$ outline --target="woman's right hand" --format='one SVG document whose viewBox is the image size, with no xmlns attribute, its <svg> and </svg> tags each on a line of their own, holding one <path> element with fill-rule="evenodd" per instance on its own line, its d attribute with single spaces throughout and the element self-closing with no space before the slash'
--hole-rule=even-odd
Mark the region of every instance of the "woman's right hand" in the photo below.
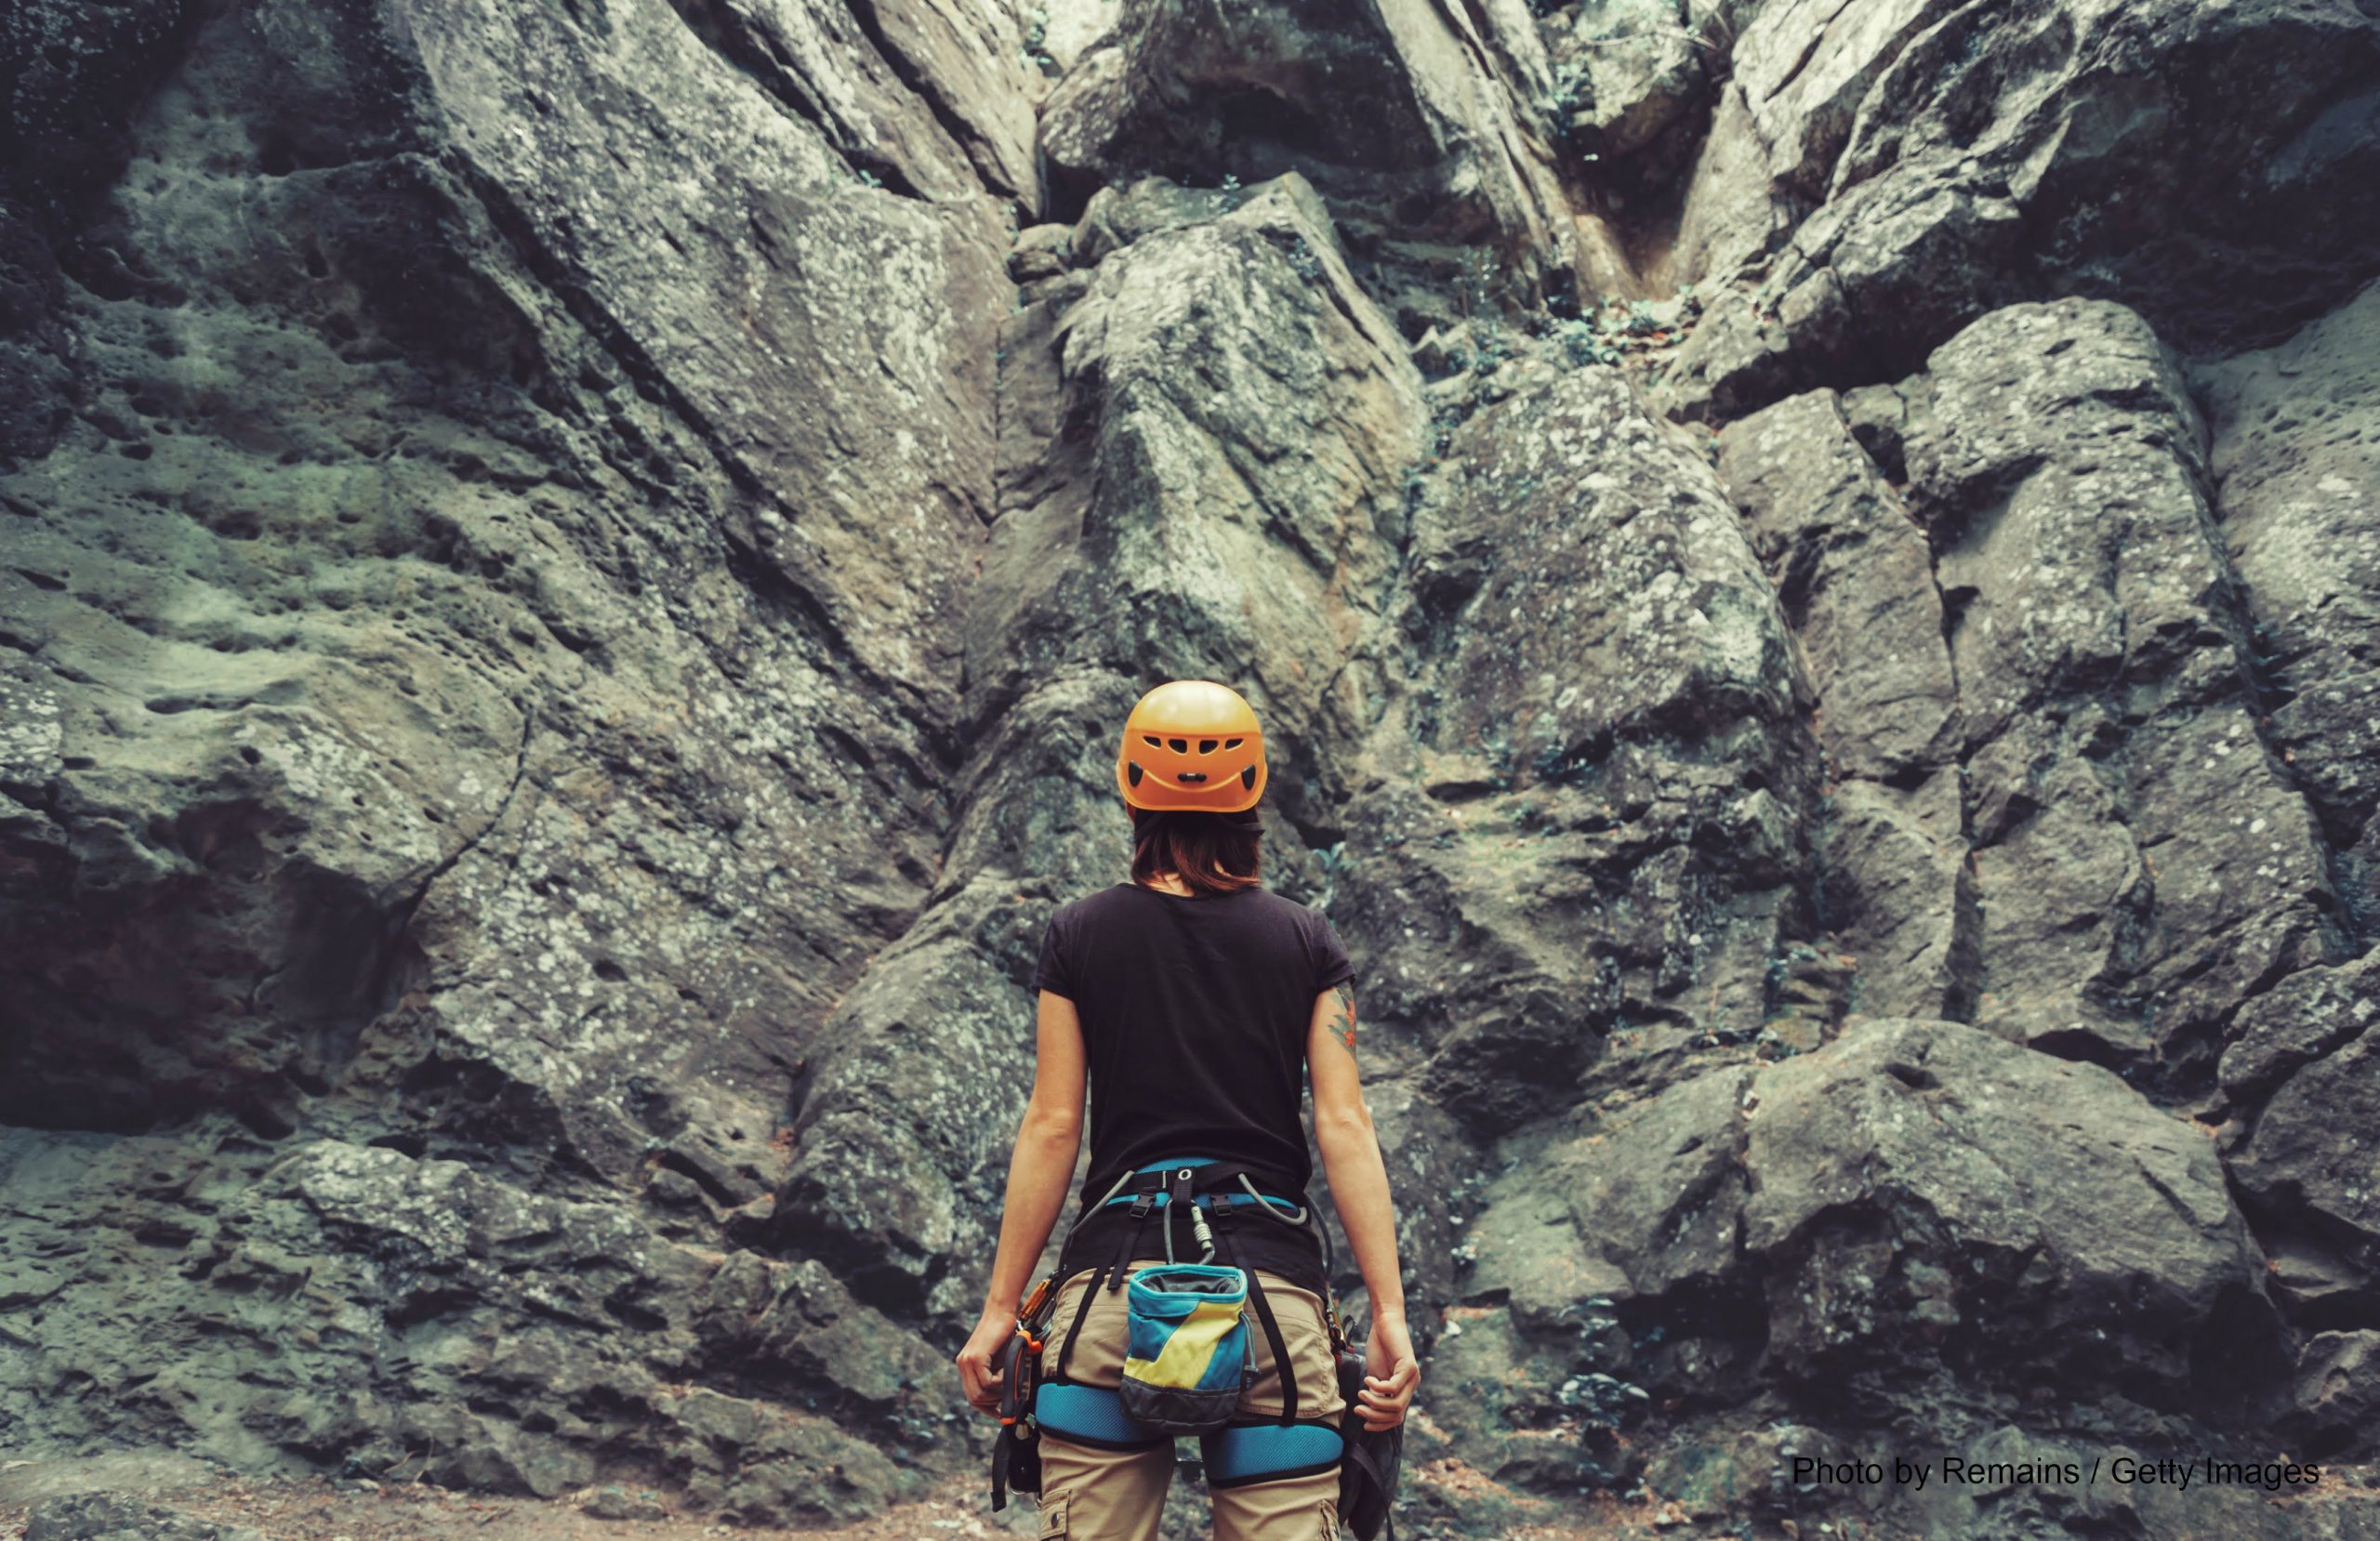
<svg viewBox="0 0 2380 1541">
<path fill-rule="evenodd" d="M 1002 1389 L 999 1383 L 1003 1372 L 996 1363 L 1017 1327 L 1014 1312 L 985 1310 L 972 1336 L 955 1359 L 962 1378 L 962 1396 L 977 1410 L 998 1417 Z"/>
<path fill-rule="evenodd" d="M 1357 1416 L 1368 1431 L 1379 1431 L 1400 1424 L 1419 1385 L 1419 1365 L 1402 1318 L 1387 1317 L 1373 1321 L 1368 1337 L 1366 1385 L 1357 1394 Z"/>
</svg>

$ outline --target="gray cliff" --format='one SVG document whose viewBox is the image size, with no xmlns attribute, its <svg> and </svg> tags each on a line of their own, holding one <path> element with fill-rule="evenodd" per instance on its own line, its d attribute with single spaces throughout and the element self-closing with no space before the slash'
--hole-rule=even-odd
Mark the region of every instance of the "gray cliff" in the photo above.
<svg viewBox="0 0 2380 1541">
<path fill-rule="evenodd" d="M 1711 1534 L 1841 1521 L 1938 1536 L 2362 1536 L 2379 1528 L 2380 1130 L 2380 16 L 2366 0 L 20 0 L 0 9 L 0 1446 L 33 1453 L 170 1446 L 249 1470 L 323 1469 L 544 1496 L 629 1481 L 733 1524 L 833 1522 L 976 1471 L 989 1446 L 949 1363 L 974 1315 L 1030 1071 L 1030 962 L 1051 907 L 1123 874 L 1112 734 L 1143 690 L 1182 675 L 1237 684 L 1272 736 L 1266 876 L 1348 939 L 1424 1370 L 1403 1530 L 1469 1536 L 1643 1502 Z M 2134 1455 L 2321 1462 L 2323 1488 L 1797 1484 L 1796 1455 L 2015 1463 Z"/>
</svg>

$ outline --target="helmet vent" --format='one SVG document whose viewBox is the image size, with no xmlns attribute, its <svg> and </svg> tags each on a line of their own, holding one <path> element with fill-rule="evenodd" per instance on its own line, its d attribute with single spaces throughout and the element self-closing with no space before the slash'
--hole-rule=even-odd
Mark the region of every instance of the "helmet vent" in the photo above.
<svg viewBox="0 0 2380 1541">
<path fill-rule="evenodd" d="M 1224 741 L 1223 747 L 1227 750 L 1237 748 L 1243 741 L 1241 738 L 1234 737 Z"/>
<path fill-rule="evenodd" d="M 1144 743 L 1150 746 L 1155 747 L 1160 746 L 1160 739 L 1154 735 L 1144 735 Z"/>
<path fill-rule="evenodd" d="M 1128 775 L 1130 785 L 1138 786 L 1144 777 L 1144 769 L 1136 762 L 1128 762 Z"/>
<path fill-rule="evenodd" d="M 1252 790 L 1255 784 L 1256 768 L 1252 765 L 1243 769 L 1239 776 L 1245 789 Z"/>
<path fill-rule="evenodd" d="M 1199 754 L 1204 755 L 1212 753 L 1216 747 L 1217 741 L 1212 739 L 1204 739 L 1199 742 L 1198 750 Z"/>
<path fill-rule="evenodd" d="M 1175 738 L 1169 741 L 1170 747 L 1176 753 L 1186 753 L 1188 747 L 1186 739 Z"/>
</svg>

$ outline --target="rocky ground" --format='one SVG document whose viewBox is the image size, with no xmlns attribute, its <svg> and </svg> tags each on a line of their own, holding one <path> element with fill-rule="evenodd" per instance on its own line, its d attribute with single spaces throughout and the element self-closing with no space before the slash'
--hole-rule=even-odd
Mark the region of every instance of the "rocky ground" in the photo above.
<svg viewBox="0 0 2380 1541">
<path fill-rule="evenodd" d="M 2380 1394 L 2380 19 L 2348 1 L 1276 0 L 1219 7 L 1168 0 L 25 0 L 0 12 L 0 1433 L 46 1471 L 159 1451 L 371 1512 L 341 1482 L 379 1472 L 421 1513 L 549 1514 L 614 1485 L 705 1526 L 852 1528 L 964 1501 L 987 1453 L 949 1367 L 976 1307 L 1030 1051 L 1029 966 L 1051 906 L 1122 873 L 1111 733 L 1143 690 L 1170 676 L 1234 680 L 1268 727 L 1267 881 L 1326 912 L 1350 945 L 1426 1380 L 1412 1530 L 1489 1536 L 1541 1521 L 2002 1537 L 2369 1534 Z M 1897 1451 L 1969 1458 L 2302 1458 L 2334 1471 L 2317 1491 L 1796 1491 L 1793 1454 Z"/>
<path fill-rule="evenodd" d="M 856 1523 L 789 1532 L 739 1529 L 681 1508 L 656 1491 L 606 1483 L 549 1500 L 470 1494 L 414 1480 L 241 1474 L 180 1456 L 126 1455 L 69 1462 L 30 1459 L 0 1461 L 0 1541 L 690 1541 L 693 1537 L 788 1534 L 838 1541 L 931 1541 L 1038 1533 L 1038 1521 L 1030 1498 L 1017 1499 L 998 1515 L 989 1511 L 979 1482 L 961 1480 Z M 1709 1504 L 1689 1507 L 1643 1495 L 1628 1501 L 1610 1495 L 1558 1512 L 1508 1490 L 1448 1457 L 1413 1470 L 1401 1523 L 1408 1534 L 1441 1534 L 1425 1518 L 1439 1495 L 1501 1503 L 1510 1514 L 1499 1533 L 1513 1541 L 1637 1541 L 1649 1535 L 1703 1534 L 1718 1511 Z M 1202 1499 L 1186 1473 L 1177 1483 L 1171 1505 L 1179 1523 L 1195 1528 Z"/>
</svg>

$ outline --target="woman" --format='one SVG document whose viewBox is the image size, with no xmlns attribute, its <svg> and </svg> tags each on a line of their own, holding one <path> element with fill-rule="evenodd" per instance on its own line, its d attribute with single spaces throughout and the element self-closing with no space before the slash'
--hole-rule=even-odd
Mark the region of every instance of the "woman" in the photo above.
<svg viewBox="0 0 2380 1541">
<path fill-rule="evenodd" d="M 1012 1160 L 1002 1228 L 981 1322 L 958 1359 L 970 1403 L 995 1412 L 1000 1390 L 991 1362 L 1010 1338 L 1028 1277 L 1062 1209 L 1080 1140 L 1086 1074 L 1092 1088 L 1091 1159 L 1078 1218 L 1063 1247 L 1034 1405 L 1040 1442 L 1042 1536 L 1094 1541 L 1150 1541 L 1174 1466 L 1173 1440 L 1135 1422 L 1117 1396 L 1127 1348 L 1125 1276 L 1173 1253 L 1188 1262 L 1211 1240 L 1219 1261 L 1250 1273 L 1248 1350 L 1254 1373 L 1228 1426 L 1200 1437 L 1218 1541 L 1276 1541 L 1336 1535 L 1342 1398 L 1328 1335 L 1322 1220 L 1305 1210 L 1311 1164 L 1300 1118 L 1301 1079 L 1311 1077 L 1315 1143 L 1369 1299 L 1371 1326 L 1356 1416 L 1371 1430 L 1401 1423 L 1420 1378 L 1407 1329 L 1387 1177 L 1358 1080 L 1351 961 L 1326 918 L 1260 886 L 1257 814 L 1266 777 L 1262 734 L 1249 704 L 1225 685 L 1189 679 L 1152 690 L 1129 716 L 1117 780 L 1133 823 L 1132 879 L 1060 907 L 1045 930 L 1038 969 L 1038 1057 L 1035 1085 Z"/>
</svg>

